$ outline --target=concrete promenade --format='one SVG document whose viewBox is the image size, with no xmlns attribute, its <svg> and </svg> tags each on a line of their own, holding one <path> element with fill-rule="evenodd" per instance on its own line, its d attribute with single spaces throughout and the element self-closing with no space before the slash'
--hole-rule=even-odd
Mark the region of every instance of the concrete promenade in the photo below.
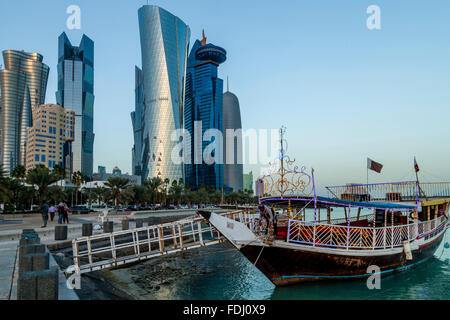
<svg viewBox="0 0 450 320">
<path fill-rule="evenodd" d="M 43 223 L 40 215 L 20 216 L 3 216 L 4 220 L 0 220 L 0 300 L 17 300 L 18 261 L 18 248 L 19 242 L 23 229 L 33 228 L 41 239 L 41 243 L 47 245 L 56 245 L 60 243 L 70 242 L 75 238 L 82 236 L 82 223 L 91 223 L 94 225 L 101 225 L 98 213 L 86 215 L 69 215 L 68 235 L 67 240 L 61 241 L 55 241 L 54 231 L 57 224 L 57 216 L 52 223 L 49 221 L 46 228 L 40 228 Z M 130 220 L 129 226 L 131 230 L 137 226 L 133 219 L 145 219 L 149 218 L 160 219 L 168 219 L 179 220 L 190 216 L 195 215 L 195 210 L 168 210 L 166 211 L 130 212 L 121 212 L 117 214 L 108 214 L 108 220 L 114 222 L 114 230 L 121 230 L 122 226 L 121 220 L 126 219 Z M 59 300 L 77 300 L 78 298 L 75 291 L 67 289 L 65 274 L 59 269 Z M 50 253 L 50 267 L 58 266 L 52 255 Z M 103 230 L 94 228 L 93 234 L 102 234 Z M 146 225 L 151 223 L 149 219 Z"/>
</svg>

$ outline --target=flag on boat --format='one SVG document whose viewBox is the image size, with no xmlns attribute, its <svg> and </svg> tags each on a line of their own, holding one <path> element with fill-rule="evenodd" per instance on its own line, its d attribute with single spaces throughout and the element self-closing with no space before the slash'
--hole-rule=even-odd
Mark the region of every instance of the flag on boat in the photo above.
<svg viewBox="0 0 450 320">
<path fill-rule="evenodd" d="M 420 170 L 416 160 L 416 157 L 414 157 L 414 165 L 415 171 L 417 174 Z"/>
<path fill-rule="evenodd" d="M 367 168 L 374 171 L 378 173 L 381 173 L 383 166 L 383 165 L 372 160 L 368 158 L 367 164 Z"/>
</svg>

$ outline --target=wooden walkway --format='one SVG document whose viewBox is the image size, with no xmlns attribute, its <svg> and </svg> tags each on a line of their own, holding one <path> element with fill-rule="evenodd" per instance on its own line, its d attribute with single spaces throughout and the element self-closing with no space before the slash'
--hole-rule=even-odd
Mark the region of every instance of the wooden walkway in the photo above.
<svg viewBox="0 0 450 320">
<path fill-rule="evenodd" d="M 170 223 L 145 227 L 137 229 L 127 230 L 104 234 L 78 238 L 72 241 L 74 265 L 66 270 L 67 273 L 75 273 L 80 274 L 115 267 L 146 260 L 156 257 L 216 244 L 226 241 L 215 228 L 210 225 L 200 217 L 196 217 Z M 221 214 L 234 220 L 242 222 L 250 226 L 254 217 L 253 210 L 243 210 Z"/>
</svg>

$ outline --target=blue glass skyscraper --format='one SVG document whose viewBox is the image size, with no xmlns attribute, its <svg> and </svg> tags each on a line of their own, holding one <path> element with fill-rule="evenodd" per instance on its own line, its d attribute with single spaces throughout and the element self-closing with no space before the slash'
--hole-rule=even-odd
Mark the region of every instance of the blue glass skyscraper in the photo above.
<svg viewBox="0 0 450 320">
<path fill-rule="evenodd" d="M 84 34 L 78 47 L 73 47 L 64 31 L 58 39 L 58 90 L 56 94 L 57 103 L 66 109 L 74 111 L 76 116 L 74 135 L 75 139 L 70 146 L 65 146 L 64 165 L 67 171 L 74 172 L 79 171 L 88 176 L 91 177 L 93 173 L 93 151 L 94 139 L 93 124 L 94 102 L 94 42 Z M 67 170 L 69 166 L 71 170 Z"/>
<path fill-rule="evenodd" d="M 218 78 L 218 66 L 222 63 L 226 61 L 226 51 L 219 47 L 206 43 L 206 39 L 203 33 L 203 40 L 195 42 L 188 59 L 188 66 L 186 76 L 186 84 L 184 118 L 184 128 L 189 132 L 192 139 L 190 146 L 188 144 L 185 150 L 186 155 L 185 158 L 190 159 L 189 163 L 185 163 L 185 183 L 195 190 L 199 189 L 202 185 L 206 187 L 213 187 L 217 190 L 223 189 L 223 165 L 219 160 L 212 164 L 207 164 L 203 156 L 206 147 L 211 144 L 211 141 L 203 141 L 203 137 L 205 132 L 211 129 L 216 129 L 222 132 L 223 79 Z M 221 158 L 220 153 L 222 142 L 213 140 L 216 148 L 212 157 Z M 201 122 L 201 137 L 199 136 L 200 130 L 195 135 L 195 123 Z M 202 162 L 200 165 L 195 152 L 202 154 Z"/>
</svg>

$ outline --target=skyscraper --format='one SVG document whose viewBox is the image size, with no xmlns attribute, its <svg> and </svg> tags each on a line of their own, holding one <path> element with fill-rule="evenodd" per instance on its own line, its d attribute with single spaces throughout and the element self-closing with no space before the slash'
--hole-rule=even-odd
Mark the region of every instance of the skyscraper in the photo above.
<svg viewBox="0 0 450 320">
<path fill-rule="evenodd" d="M 167 11 L 159 7 L 151 5 L 145 5 L 138 10 L 142 57 L 142 71 L 137 67 L 136 72 L 136 85 L 137 95 L 135 112 L 131 114 L 135 139 L 135 145 L 133 149 L 133 174 L 140 172 L 143 178 L 152 177 L 160 177 L 161 179 L 178 180 L 183 177 L 183 164 L 172 162 L 172 151 L 180 142 L 171 140 L 171 136 L 174 131 L 183 127 L 184 86 L 185 82 L 187 51 L 188 52 L 190 33 L 189 27 L 181 20 Z"/>
<path fill-rule="evenodd" d="M 37 106 L 44 104 L 49 71 L 49 67 L 43 63 L 43 56 L 37 53 L 28 53 L 23 51 L 11 50 L 4 50 L 3 55 L 4 64 L 5 69 L 0 70 L 0 160 L 4 170 L 9 173 L 18 165 L 26 166 L 27 128 L 32 125 L 32 110 Z"/>
<path fill-rule="evenodd" d="M 226 61 L 226 51 L 219 47 L 206 43 L 206 38 L 204 32 L 202 41 L 197 40 L 191 50 L 188 60 L 188 64 L 186 78 L 186 83 L 184 117 L 184 127 L 189 132 L 192 142 L 185 147 L 186 159 L 190 160 L 185 166 L 185 184 L 189 185 L 193 190 L 197 190 L 203 185 L 207 187 L 215 187 L 216 191 L 223 189 L 223 161 L 216 161 L 222 158 L 222 141 L 203 141 L 203 137 L 206 131 L 212 129 L 216 129 L 222 133 L 222 125 L 223 80 L 218 77 L 218 66 L 222 63 Z M 202 156 L 205 150 L 211 143 L 214 143 L 214 150 L 210 156 L 216 158 L 215 164 L 210 164 L 206 163 Z M 195 122 L 197 122 L 198 135 L 201 133 L 201 137 L 196 135 L 195 130 Z M 199 123 L 201 123 L 201 131 L 199 129 Z M 195 155 L 196 151 L 199 155 Z"/>
<path fill-rule="evenodd" d="M 64 166 L 71 166 L 71 172 L 79 171 L 88 176 L 92 176 L 93 172 L 93 148 L 95 136 L 93 130 L 94 98 L 94 42 L 84 34 L 78 47 L 73 47 L 64 31 L 59 37 L 58 42 L 58 90 L 56 94 L 57 103 L 66 109 L 74 111 L 76 116 L 74 135 L 74 142 L 65 147 Z"/>
<path fill-rule="evenodd" d="M 225 161 L 224 170 L 224 182 L 225 186 L 231 188 L 235 191 L 243 190 L 243 167 L 242 144 L 242 135 L 236 135 L 233 139 L 233 141 L 227 140 L 227 130 L 238 130 L 242 128 L 240 109 L 239 101 L 235 94 L 231 93 L 227 87 L 227 92 L 224 93 L 223 98 L 223 124 L 224 146 L 230 145 L 233 143 L 234 147 L 234 158 L 232 163 L 227 163 L 227 148 L 224 147 L 224 157 Z"/>
<path fill-rule="evenodd" d="M 141 69 L 136 66 L 135 69 L 135 110 L 131 114 L 132 123 L 134 139 L 134 145 L 132 151 L 132 174 L 137 175 L 143 177 L 143 163 L 148 161 L 144 158 L 143 149 L 143 143 L 144 139 L 143 134 L 143 128 L 145 124 L 144 118 L 142 113 L 144 109 L 143 80 L 143 74 Z M 146 158 L 148 157 L 148 148 L 145 152 Z M 148 144 L 148 137 L 145 140 L 147 146 Z M 148 170 L 146 165 L 145 171 Z"/>
</svg>

